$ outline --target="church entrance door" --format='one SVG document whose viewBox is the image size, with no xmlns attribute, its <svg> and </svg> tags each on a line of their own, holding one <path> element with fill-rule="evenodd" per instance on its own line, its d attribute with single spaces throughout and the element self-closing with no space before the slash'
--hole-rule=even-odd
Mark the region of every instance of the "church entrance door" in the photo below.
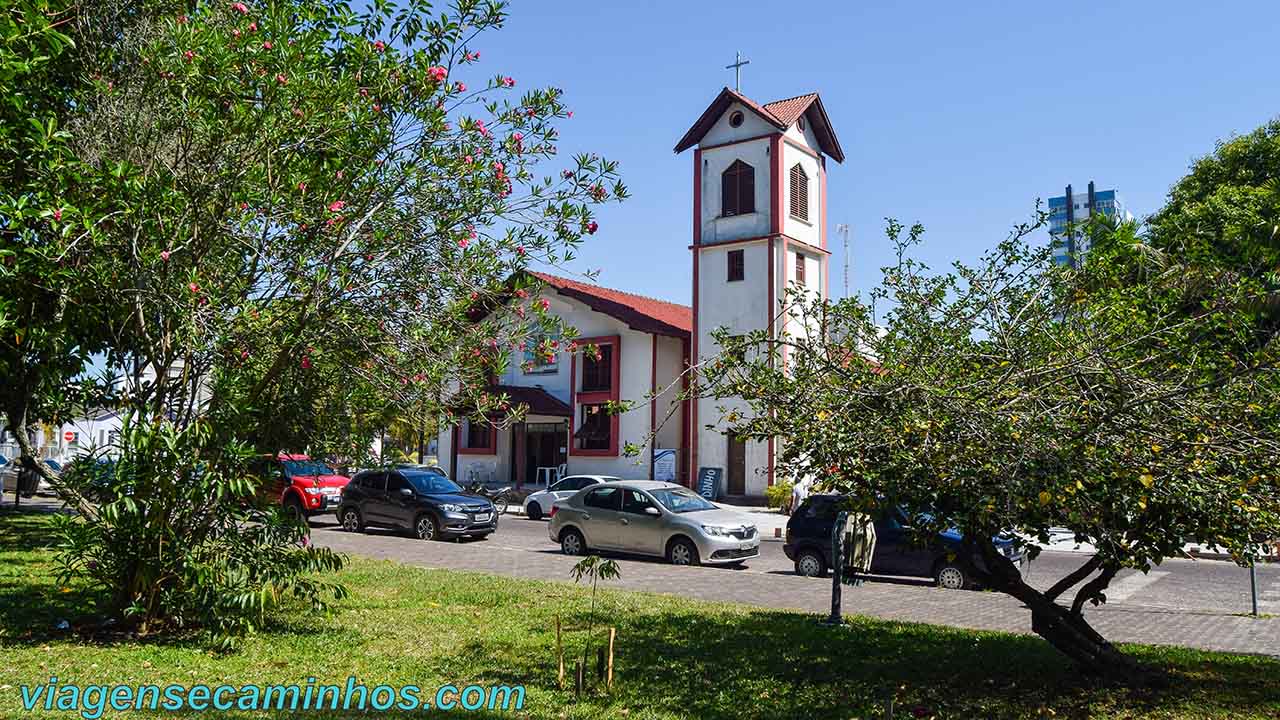
<svg viewBox="0 0 1280 720">
<path fill-rule="evenodd" d="M 746 457 L 746 449 L 745 442 L 732 434 L 728 434 L 727 438 L 728 444 L 726 480 L 727 484 L 726 495 L 745 495 Z"/>
</svg>

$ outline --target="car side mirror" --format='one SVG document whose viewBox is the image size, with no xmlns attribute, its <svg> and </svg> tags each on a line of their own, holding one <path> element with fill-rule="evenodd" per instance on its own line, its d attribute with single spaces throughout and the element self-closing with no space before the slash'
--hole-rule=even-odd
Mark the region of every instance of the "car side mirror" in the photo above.
<svg viewBox="0 0 1280 720">
<path fill-rule="evenodd" d="M 399 492 L 401 496 L 407 497 L 411 497 L 414 493 L 411 488 L 401 488 Z"/>
<path fill-rule="evenodd" d="M 652 516 L 661 516 L 661 511 L 657 508 L 653 506 L 647 506 L 644 511 L 645 514 Z"/>
</svg>

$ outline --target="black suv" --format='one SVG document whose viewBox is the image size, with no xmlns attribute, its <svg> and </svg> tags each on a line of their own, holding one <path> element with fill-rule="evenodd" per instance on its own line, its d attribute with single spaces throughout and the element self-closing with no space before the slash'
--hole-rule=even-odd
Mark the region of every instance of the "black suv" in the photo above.
<svg viewBox="0 0 1280 720">
<path fill-rule="evenodd" d="M 875 521 L 876 542 L 870 570 L 871 574 L 923 577 L 934 579 L 940 587 L 951 589 L 972 588 L 974 584 L 969 572 L 953 560 L 963 537 L 953 530 L 940 533 L 926 548 L 912 543 L 909 521 L 903 510 L 894 508 Z M 808 496 L 788 521 L 784 550 L 786 556 L 794 561 L 796 574 L 807 576 L 824 576 L 831 566 L 831 537 L 841 496 L 828 494 Z M 1022 562 L 1022 553 L 1009 538 L 996 537 L 996 548 L 1016 563 Z M 974 562 L 979 567 L 984 566 L 981 558 L 975 557 Z"/>
<path fill-rule="evenodd" d="M 406 468 L 361 471 L 344 488 L 337 515 L 344 529 L 353 532 L 363 531 L 365 527 L 376 526 L 411 529 L 419 539 L 429 540 L 468 536 L 483 537 L 497 530 L 497 516 L 489 499 L 465 493 L 462 489 L 437 470 Z"/>
</svg>

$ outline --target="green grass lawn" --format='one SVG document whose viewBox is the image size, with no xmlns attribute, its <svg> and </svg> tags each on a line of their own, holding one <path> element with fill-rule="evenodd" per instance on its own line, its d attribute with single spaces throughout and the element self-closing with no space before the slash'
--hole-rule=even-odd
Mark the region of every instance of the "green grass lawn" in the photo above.
<svg viewBox="0 0 1280 720">
<path fill-rule="evenodd" d="M 456 717 L 779 719 L 881 718 L 887 696 L 896 697 L 897 717 L 996 718 L 1280 718 L 1280 660 L 1138 646 L 1125 649 L 1170 673 L 1171 681 L 1161 690 L 1132 691 L 1095 687 L 1074 678 L 1059 655 L 1037 638 L 856 618 L 847 629 L 820 628 L 814 616 L 621 592 L 604 592 L 601 604 L 608 623 L 618 628 L 616 684 L 611 694 L 598 688 L 576 703 L 572 691 L 557 688 L 554 627 L 557 614 L 570 626 L 585 626 L 588 590 L 575 586 L 406 567 L 395 563 L 353 560 L 341 577 L 352 593 L 326 617 L 291 611 L 232 655 L 215 655 L 195 640 L 156 642 L 92 642 L 54 628 L 58 621 L 86 614 L 88 597 L 83 587 L 62 588 L 54 578 L 46 518 L 6 509 L 0 512 L 0 717 L 25 717 L 17 687 L 57 676 L 61 682 L 149 684 L 259 684 L 317 681 L 341 684 L 352 674 L 367 684 L 525 684 L 528 690 L 523 711 L 458 713 Z M 450 715 L 393 712 L 369 717 L 454 717 Z M 289 717 L 353 717 L 357 714 L 306 712 Z M 571 647 L 581 649 L 582 632 L 571 634 Z M 39 712 L 36 717 L 79 715 Z M 243 713 L 232 717 L 281 716 Z"/>
</svg>

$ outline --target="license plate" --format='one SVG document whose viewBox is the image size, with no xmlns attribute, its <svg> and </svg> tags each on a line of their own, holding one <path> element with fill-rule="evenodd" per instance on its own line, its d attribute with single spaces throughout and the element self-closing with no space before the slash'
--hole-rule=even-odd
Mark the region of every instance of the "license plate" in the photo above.
<svg viewBox="0 0 1280 720">
<path fill-rule="evenodd" d="M 475 515 L 475 521 L 480 522 L 487 522 L 490 518 L 490 513 L 481 513 Z"/>
</svg>

